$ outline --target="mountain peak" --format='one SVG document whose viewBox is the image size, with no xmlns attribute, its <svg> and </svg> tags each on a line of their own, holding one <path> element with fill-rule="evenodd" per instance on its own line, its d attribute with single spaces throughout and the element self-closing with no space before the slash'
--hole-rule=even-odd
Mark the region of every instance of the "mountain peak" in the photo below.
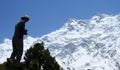
<svg viewBox="0 0 120 70">
<path fill-rule="evenodd" d="M 93 21 L 95 19 L 102 19 L 103 18 L 112 16 L 113 15 L 103 14 L 99 14 L 92 17 Z"/>
<path fill-rule="evenodd" d="M 88 21 L 84 20 L 79 19 L 81 20 L 75 19 L 71 19 L 66 23 L 65 24 L 62 28 L 69 31 L 75 30 L 79 30 L 81 28 L 85 27 L 85 26 L 87 22 Z"/>
<path fill-rule="evenodd" d="M 79 21 L 79 20 L 74 18 L 70 18 L 68 22 L 69 23 L 74 23 Z"/>
</svg>

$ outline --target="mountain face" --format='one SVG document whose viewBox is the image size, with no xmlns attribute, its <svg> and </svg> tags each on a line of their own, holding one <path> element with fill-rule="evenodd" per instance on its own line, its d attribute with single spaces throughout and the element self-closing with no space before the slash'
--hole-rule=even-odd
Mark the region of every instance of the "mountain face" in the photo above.
<svg viewBox="0 0 120 70">
<path fill-rule="evenodd" d="M 102 14 L 94 16 L 90 19 L 84 20 L 71 19 L 66 23 L 59 29 L 55 31 L 41 37 L 35 38 L 28 36 L 24 41 L 24 52 L 31 46 L 35 43 L 44 41 L 43 42 L 45 43 L 45 47 L 49 49 L 53 57 L 56 57 L 56 59 L 60 65 L 65 70 L 120 70 L 120 14 L 116 15 L 113 15 Z M 0 61 L 1 63 L 7 60 L 5 59 L 11 56 L 10 55 L 12 51 L 11 40 L 7 39 L 6 38 L 2 44 L 0 44 Z"/>
</svg>

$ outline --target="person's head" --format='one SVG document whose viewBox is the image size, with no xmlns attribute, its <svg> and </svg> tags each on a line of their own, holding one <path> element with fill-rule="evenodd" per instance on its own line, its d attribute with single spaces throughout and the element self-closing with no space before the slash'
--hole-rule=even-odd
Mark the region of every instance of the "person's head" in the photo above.
<svg viewBox="0 0 120 70">
<path fill-rule="evenodd" d="M 29 16 L 25 15 L 26 16 L 22 16 L 21 19 L 22 21 L 27 22 L 29 21 Z"/>
</svg>

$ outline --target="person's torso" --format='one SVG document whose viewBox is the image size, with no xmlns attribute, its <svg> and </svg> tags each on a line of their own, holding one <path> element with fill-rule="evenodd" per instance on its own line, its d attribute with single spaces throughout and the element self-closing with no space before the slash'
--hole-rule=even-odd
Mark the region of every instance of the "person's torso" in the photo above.
<svg viewBox="0 0 120 70">
<path fill-rule="evenodd" d="M 23 38 L 25 27 L 25 22 L 20 22 L 16 24 L 15 29 L 14 35 L 13 38 Z"/>
</svg>

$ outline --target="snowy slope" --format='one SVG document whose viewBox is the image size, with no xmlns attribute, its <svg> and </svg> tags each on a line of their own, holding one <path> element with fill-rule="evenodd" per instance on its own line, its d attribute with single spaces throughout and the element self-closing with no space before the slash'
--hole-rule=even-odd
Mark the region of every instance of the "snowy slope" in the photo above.
<svg viewBox="0 0 120 70">
<path fill-rule="evenodd" d="M 120 14 L 116 15 L 99 14 L 99 15 L 94 16 L 90 19 L 86 20 L 83 20 L 71 19 L 66 23 L 60 29 L 43 36 L 39 38 L 35 38 L 29 37 L 24 41 L 25 43 L 25 51 L 32 45 L 35 43 L 43 41 L 45 42 L 45 47 L 50 49 L 51 55 L 56 57 L 56 59 L 62 67 L 66 70 L 89 70 L 87 69 L 96 70 L 120 70 L 120 42 Z M 4 43 L 0 44 L 0 62 L 2 63 L 6 58 L 10 56 L 11 50 L 11 40 L 7 39 L 5 39 Z"/>
</svg>

